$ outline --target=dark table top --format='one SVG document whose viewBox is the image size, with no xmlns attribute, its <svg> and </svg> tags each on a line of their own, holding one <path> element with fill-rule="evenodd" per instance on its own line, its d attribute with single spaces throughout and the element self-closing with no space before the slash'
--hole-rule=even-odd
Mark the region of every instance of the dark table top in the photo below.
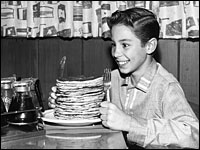
<svg viewBox="0 0 200 150">
<path fill-rule="evenodd" d="M 23 127 L 10 126 L 6 128 L 1 129 L 2 133 L 1 138 L 1 149 L 125 149 L 127 148 L 122 132 L 112 130 L 105 128 L 100 124 L 93 125 L 80 127 L 72 127 L 52 125 L 48 125 L 46 124 L 42 130 L 33 131 L 29 131 L 25 130 L 25 126 Z"/>
<path fill-rule="evenodd" d="M 125 140 L 125 136 L 124 132 L 119 131 L 115 131 L 104 127 L 101 122 L 96 124 L 81 126 L 66 126 L 55 124 L 48 123 L 44 124 L 45 123 L 39 123 L 28 125 L 16 126 L 18 125 L 10 125 L 6 127 L 1 128 L 1 149 L 144 149 L 143 147 L 131 144 Z M 164 146 L 166 147 L 158 146 L 154 146 L 150 145 L 144 148 L 146 149 L 184 149 L 179 147 L 173 146 Z"/>
<path fill-rule="evenodd" d="M 53 124 L 40 124 L 29 126 L 16 126 L 10 125 L 1 129 L 1 149 L 144 149 L 144 148 L 136 145 L 128 145 L 124 137 L 124 133 L 118 131 L 114 131 L 107 128 L 103 127 L 101 123 L 97 123 L 99 124 L 84 126 L 65 126 Z M 144 147 L 147 149 L 181 149 L 178 147 L 171 147 L 154 146 Z"/>
</svg>

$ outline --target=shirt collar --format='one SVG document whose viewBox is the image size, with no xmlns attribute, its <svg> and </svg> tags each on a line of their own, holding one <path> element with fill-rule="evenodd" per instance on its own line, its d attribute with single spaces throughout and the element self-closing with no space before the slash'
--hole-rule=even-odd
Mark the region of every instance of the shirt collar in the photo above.
<svg viewBox="0 0 200 150">
<path fill-rule="evenodd" d="M 128 86 L 130 88 L 136 88 L 146 93 L 150 85 L 157 70 L 157 64 L 154 58 L 153 60 L 147 69 L 147 70 L 144 74 L 139 80 L 137 83 L 134 83 L 134 80 L 132 76 L 128 76 L 126 77 L 122 80 L 122 84 L 120 85 L 124 86 Z"/>
</svg>

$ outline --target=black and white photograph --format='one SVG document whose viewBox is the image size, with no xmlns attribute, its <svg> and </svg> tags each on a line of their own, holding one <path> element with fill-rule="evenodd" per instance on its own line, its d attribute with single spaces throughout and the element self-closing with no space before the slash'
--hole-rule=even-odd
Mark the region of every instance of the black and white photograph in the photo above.
<svg viewBox="0 0 200 150">
<path fill-rule="evenodd" d="M 199 1 L 1 1 L 1 149 L 199 149 Z"/>
</svg>

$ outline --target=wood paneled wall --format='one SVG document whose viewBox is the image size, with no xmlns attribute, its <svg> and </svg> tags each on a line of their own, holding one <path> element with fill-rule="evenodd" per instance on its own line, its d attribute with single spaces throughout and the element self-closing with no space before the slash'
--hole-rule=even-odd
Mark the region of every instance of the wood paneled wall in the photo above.
<svg viewBox="0 0 200 150">
<path fill-rule="evenodd" d="M 188 100 L 199 105 L 199 42 L 193 42 L 191 41 L 189 42 L 185 40 L 181 40 L 180 43 L 180 53 L 179 76 L 180 80 L 179 80 L 182 86 L 186 96 Z"/>
<path fill-rule="evenodd" d="M 67 64 L 66 64 L 64 76 L 71 76 L 86 75 L 84 76 L 102 75 L 104 67 L 116 68 L 116 65 L 111 58 L 110 51 L 111 46 L 109 41 L 104 40 L 100 38 L 88 39 L 62 39 L 58 38 L 36 39 L 14 38 L 1 38 L 1 77 L 7 77 L 15 74 L 19 77 L 36 77 L 40 79 L 43 95 L 44 104 L 47 109 L 47 100 L 52 86 L 55 85 L 55 81 L 57 77 L 59 62 L 63 56 L 67 56 Z M 156 60 L 160 62 L 170 72 L 179 80 L 189 101 L 199 105 L 199 41 L 175 40 L 160 39 L 156 54 L 155 55 Z"/>
</svg>

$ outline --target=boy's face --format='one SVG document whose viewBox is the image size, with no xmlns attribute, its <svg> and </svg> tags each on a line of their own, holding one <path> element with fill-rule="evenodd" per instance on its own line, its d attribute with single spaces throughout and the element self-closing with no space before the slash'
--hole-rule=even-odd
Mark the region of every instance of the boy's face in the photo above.
<svg viewBox="0 0 200 150">
<path fill-rule="evenodd" d="M 147 56 L 145 49 L 145 47 L 141 47 L 141 42 L 135 35 L 131 29 L 131 28 L 124 25 L 119 24 L 114 26 L 113 26 L 111 31 L 112 35 L 112 42 L 113 40 L 112 49 L 112 55 L 118 65 L 120 72 L 126 74 L 132 73 L 135 75 L 139 75 L 139 76 L 143 74 L 146 68 L 147 64 L 146 60 Z"/>
</svg>

